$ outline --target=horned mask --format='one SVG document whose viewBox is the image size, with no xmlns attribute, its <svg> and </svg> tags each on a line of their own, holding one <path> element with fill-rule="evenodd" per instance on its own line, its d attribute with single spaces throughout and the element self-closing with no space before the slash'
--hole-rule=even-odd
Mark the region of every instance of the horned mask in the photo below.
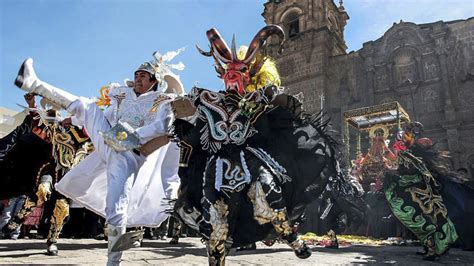
<svg viewBox="0 0 474 266">
<path fill-rule="evenodd" d="M 232 41 L 232 45 L 230 49 L 218 31 L 214 28 L 207 31 L 207 36 L 210 43 L 210 51 L 208 52 L 204 51 L 198 47 L 197 48 L 200 53 L 206 56 L 214 58 L 215 64 L 215 70 L 224 81 L 225 85 L 226 91 L 235 91 L 241 94 L 245 94 L 246 90 L 245 89 L 249 83 L 251 78 L 257 74 L 264 63 L 265 57 L 260 54 L 267 43 L 267 39 L 272 35 L 278 35 L 280 42 L 280 51 L 284 40 L 284 31 L 278 25 L 270 25 L 261 29 L 253 38 L 243 59 L 238 59 L 236 46 L 235 35 Z"/>
</svg>

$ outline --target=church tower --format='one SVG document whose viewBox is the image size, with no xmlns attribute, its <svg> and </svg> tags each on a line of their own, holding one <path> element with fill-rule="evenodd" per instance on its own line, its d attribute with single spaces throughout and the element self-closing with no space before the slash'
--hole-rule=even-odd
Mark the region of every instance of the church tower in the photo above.
<svg viewBox="0 0 474 266">
<path fill-rule="evenodd" d="M 275 24 L 281 26 L 285 31 L 287 41 L 281 54 L 277 53 L 276 39 L 270 44 L 267 51 L 276 61 L 282 80 L 282 85 L 288 88 L 291 94 L 303 93 L 305 110 L 312 112 L 319 110 L 323 101 L 324 90 L 327 80 L 326 70 L 330 57 L 346 54 L 347 47 L 344 40 L 344 28 L 349 17 L 345 11 L 341 0 L 338 7 L 332 0 L 269 0 L 264 5 L 264 10 L 262 14 L 267 24 Z"/>
</svg>

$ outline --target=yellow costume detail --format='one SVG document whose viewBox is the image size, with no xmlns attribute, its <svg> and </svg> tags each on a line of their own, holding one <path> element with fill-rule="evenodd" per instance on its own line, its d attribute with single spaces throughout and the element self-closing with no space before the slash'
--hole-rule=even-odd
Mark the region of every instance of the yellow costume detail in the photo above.
<svg viewBox="0 0 474 266">
<path fill-rule="evenodd" d="M 110 98 L 108 95 L 110 89 L 109 86 L 104 86 L 100 88 L 100 95 L 101 95 L 96 102 L 96 105 L 100 107 L 110 106 Z"/>
<path fill-rule="evenodd" d="M 122 141 L 126 139 L 127 139 L 128 135 L 125 131 L 120 131 L 119 133 L 118 131 L 116 138 L 117 136 L 117 140 Z"/>
<path fill-rule="evenodd" d="M 38 189 L 36 193 L 37 198 L 37 202 L 36 205 L 39 206 L 43 205 L 48 199 L 51 194 L 51 188 L 49 187 L 45 184 L 44 183 L 40 183 L 38 186 Z"/>
<path fill-rule="evenodd" d="M 274 60 L 266 56 L 261 53 L 259 53 L 251 64 L 252 65 L 257 62 L 263 59 L 264 63 L 259 71 L 255 76 L 251 78 L 250 82 L 245 89 L 247 92 L 251 92 L 270 84 L 278 86 L 282 85 L 281 84 L 281 80 Z M 241 46 L 238 52 L 238 58 L 243 59 L 248 49 L 248 46 Z"/>
</svg>

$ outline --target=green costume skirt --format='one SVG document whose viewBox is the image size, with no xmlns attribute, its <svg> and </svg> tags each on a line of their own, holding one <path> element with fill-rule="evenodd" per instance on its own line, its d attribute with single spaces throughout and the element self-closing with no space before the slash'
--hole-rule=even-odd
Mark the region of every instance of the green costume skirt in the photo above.
<svg viewBox="0 0 474 266">
<path fill-rule="evenodd" d="M 385 181 L 385 195 L 388 202 L 393 213 L 400 221 L 404 225 L 416 235 L 424 246 L 433 250 L 435 254 L 442 255 L 458 237 L 455 228 L 453 224 L 447 215 L 447 210 L 439 193 L 433 189 L 435 180 L 431 178 L 421 175 L 403 175 L 401 176 L 394 176 Z"/>
</svg>

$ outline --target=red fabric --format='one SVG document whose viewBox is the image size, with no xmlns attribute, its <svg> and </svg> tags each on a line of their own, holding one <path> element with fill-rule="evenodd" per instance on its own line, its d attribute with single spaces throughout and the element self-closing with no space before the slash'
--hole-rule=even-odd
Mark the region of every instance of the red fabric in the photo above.
<svg viewBox="0 0 474 266">
<path fill-rule="evenodd" d="M 428 138 L 420 138 L 419 140 L 418 138 L 418 142 L 417 140 L 418 144 L 419 144 L 426 147 L 432 146 L 433 144 L 432 140 Z"/>
<path fill-rule="evenodd" d="M 403 141 L 399 140 L 395 142 L 392 147 L 395 152 L 398 153 L 398 152 L 407 150 L 407 148 L 404 143 Z"/>
<path fill-rule="evenodd" d="M 36 225 L 40 224 L 40 222 L 44 209 L 44 207 L 42 206 L 40 207 L 35 207 L 30 215 L 29 215 L 25 218 L 24 225 Z"/>
</svg>

